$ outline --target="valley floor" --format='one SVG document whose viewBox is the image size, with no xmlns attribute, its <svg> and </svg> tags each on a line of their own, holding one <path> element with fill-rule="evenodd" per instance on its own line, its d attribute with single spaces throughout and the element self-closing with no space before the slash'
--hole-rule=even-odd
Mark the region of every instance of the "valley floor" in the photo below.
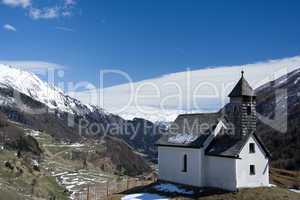
<svg viewBox="0 0 300 200">
<path fill-rule="evenodd" d="M 138 181 L 133 181 L 123 174 L 121 169 L 118 175 L 113 165 L 108 161 L 106 157 L 101 157 L 101 152 L 105 152 L 105 147 L 100 143 L 94 143 L 86 141 L 79 144 L 68 144 L 55 141 L 52 137 L 45 133 L 37 131 L 29 131 L 29 134 L 37 140 L 43 152 L 42 157 L 35 159 L 31 153 L 22 152 L 22 155 L 18 158 L 16 150 L 0 150 L 0 200 L 18 200 L 45 199 L 56 200 L 73 199 L 79 196 L 87 197 L 87 189 L 92 193 L 92 190 L 97 190 L 97 195 L 103 197 L 113 193 L 123 191 L 127 189 L 142 184 Z M 34 167 L 34 163 L 38 166 L 36 170 Z"/>
</svg>

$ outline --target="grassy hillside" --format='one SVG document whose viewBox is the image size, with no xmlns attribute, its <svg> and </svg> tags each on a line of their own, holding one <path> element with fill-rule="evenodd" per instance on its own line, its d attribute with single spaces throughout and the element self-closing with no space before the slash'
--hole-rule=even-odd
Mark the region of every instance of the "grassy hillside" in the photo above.
<svg viewBox="0 0 300 200">
<path fill-rule="evenodd" d="M 110 163 L 110 165 L 115 167 L 114 171 L 123 171 L 126 175 L 135 176 L 144 173 L 149 173 L 151 170 L 150 166 L 149 166 L 143 158 L 138 154 L 134 153 L 134 150 L 120 139 L 111 137 L 106 137 L 105 142 L 105 150 L 102 155 L 104 156 L 102 157 L 108 158 L 106 163 Z"/>
<path fill-rule="evenodd" d="M 205 200 L 255 200 L 299 200 L 300 198 L 300 194 L 288 191 L 287 189 L 279 188 L 258 188 L 254 189 L 244 189 L 236 193 L 229 193 L 214 195 L 203 197 L 198 198 L 198 199 Z"/>
<path fill-rule="evenodd" d="M 56 197 L 56 199 L 67 199 L 67 195 L 64 191 L 64 189 L 57 184 L 54 177 L 45 176 L 42 172 L 38 170 L 34 170 L 30 162 L 29 163 L 27 155 L 22 158 L 17 158 L 14 151 L 9 151 L 5 150 L 0 152 L 0 160 L 3 161 L 0 165 L 0 200 L 4 200 L 11 199 L 9 200 L 26 199 L 32 199 L 32 197 L 47 199 L 51 197 Z M 5 164 L 6 162 L 10 163 L 11 168 L 7 167 Z"/>
<path fill-rule="evenodd" d="M 270 172 L 271 182 L 281 187 L 290 188 L 295 188 L 300 189 L 300 171 L 290 171 L 281 169 L 271 168 Z"/>
<path fill-rule="evenodd" d="M 43 131 L 39 131 L 28 128 L 21 124 L 10 121 L 0 112 L 0 200 L 37 199 L 57 199 L 62 200 L 67 199 L 70 194 L 76 191 L 86 188 L 86 185 L 101 183 L 106 180 L 119 179 L 124 175 L 137 175 L 149 171 L 150 168 L 142 156 L 134 152 L 132 148 L 123 141 L 119 139 L 111 137 L 107 137 L 103 140 L 99 140 L 83 138 L 80 143 L 67 143 L 59 140 Z M 3 151 L 2 147 L 6 148 Z"/>
<path fill-rule="evenodd" d="M 25 129 L 18 124 L 8 121 L 5 116 L 0 113 L 0 135 L 1 137 L 0 144 L 5 146 L 5 150 L 0 150 L 0 200 L 5 200 L 32 199 L 33 197 L 37 198 L 48 199 L 54 197 L 58 199 L 67 199 L 67 195 L 64 191 L 64 189 L 57 184 L 54 177 L 45 176 L 39 168 L 34 168 L 32 162 L 36 159 L 40 159 L 42 152 L 37 141 L 32 137 L 25 134 Z M 16 153 L 19 151 L 19 155 Z"/>
</svg>

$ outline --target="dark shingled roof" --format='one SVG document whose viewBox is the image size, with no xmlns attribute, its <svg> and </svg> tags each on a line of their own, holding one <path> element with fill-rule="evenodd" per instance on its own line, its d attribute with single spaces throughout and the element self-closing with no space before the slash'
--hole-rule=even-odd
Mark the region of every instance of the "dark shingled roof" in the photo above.
<svg viewBox="0 0 300 200">
<path fill-rule="evenodd" d="M 183 114 L 179 115 L 171 126 L 170 129 L 173 133 L 187 133 L 195 135 L 200 134 L 198 133 L 203 134 L 207 133 L 208 130 L 213 130 L 216 125 L 221 117 L 221 113 L 199 113 L 195 114 Z"/>
<path fill-rule="evenodd" d="M 193 114 L 189 114 L 179 115 L 172 126 L 178 126 L 177 132 L 172 132 L 168 135 L 163 135 L 157 143 L 158 147 L 159 146 L 182 147 L 187 148 L 202 148 L 206 140 L 215 128 L 220 119 L 226 126 L 228 122 L 226 116 L 222 116 L 220 112 L 218 113 L 209 113 Z M 238 158 L 240 152 L 244 146 L 247 142 L 250 136 L 252 135 L 260 145 L 268 157 L 271 157 L 271 155 L 260 139 L 255 132 L 253 132 L 239 138 L 233 135 L 225 129 L 224 129 L 212 140 L 205 151 L 205 155 L 216 156 L 234 158 Z M 190 142 L 186 143 L 171 143 L 168 138 L 176 136 L 176 134 L 188 134 L 197 135 L 196 139 Z M 204 123 L 210 124 L 209 129 L 204 129 L 198 133 L 194 129 L 190 130 L 189 127 L 184 126 L 189 123 L 194 123 L 198 126 Z M 184 121 L 189 122 L 184 124 Z"/>
<path fill-rule="evenodd" d="M 166 135 L 160 138 L 160 139 L 157 143 L 157 145 L 162 146 L 174 146 L 183 147 L 198 148 L 202 147 L 207 138 L 215 128 L 218 122 L 221 118 L 221 114 L 219 113 L 199 113 L 197 114 L 182 114 L 177 117 L 175 121 L 171 125 L 169 131 L 169 135 Z M 197 139 L 189 143 L 175 143 L 169 142 L 169 138 L 174 136 L 177 134 L 190 134 L 194 136 L 197 136 Z"/>
<path fill-rule="evenodd" d="M 242 73 L 242 76 L 238 82 L 229 95 L 229 97 L 238 97 L 247 96 L 252 97 L 250 96 L 255 96 L 254 90 L 251 87 L 248 82 L 244 79 L 243 75 L 243 71 Z"/>
<path fill-rule="evenodd" d="M 199 135 L 197 139 L 189 143 L 172 143 L 168 141 L 170 137 L 172 137 L 175 135 L 165 135 L 161 137 L 157 144 L 159 146 L 166 146 L 177 147 L 194 148 L 199 148 L 203 147 L 203 145 L 209 135 L 210 134 L 201 134 L 203 135 Z"/>
<path fill-rule="evenodd" d="M 252 136 L 253 136 L 260 145 L 268 157 L 271 157 L 271 155 L 255 132 L 253 132 L 241 138 L 237 138 L 231 135 L 227 134 L 220 135 L 216 136 L 207 148 L 206 147 L 205 154 L 207 155 L 216 156 L 227 157 L 238 158 L 241 151 L 244 146 L 247 142 L 251 135 Z"/>
</svg>

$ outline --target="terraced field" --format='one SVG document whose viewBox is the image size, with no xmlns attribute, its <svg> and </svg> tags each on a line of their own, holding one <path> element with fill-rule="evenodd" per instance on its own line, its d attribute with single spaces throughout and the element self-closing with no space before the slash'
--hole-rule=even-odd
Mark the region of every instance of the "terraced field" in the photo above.
<svg viewBox="0 0 300 200">
<path fill-rule="evenodd" d="M 104 172 L 96 165 L 85 160 L 86 157 L 91 156 L 96 152 L 103 151 L 104 147 L 100 144 L 78 144 L 80 143 L 73 144 L 69 144 L 55 143 L 51 137 L 51 136 L 41 133 L 35 136 L 42 148 L 45 156 L 40 165 L 45 171 L 50 176 L 55 177 L 58 183 L 66 189 L 71 197 L 74 197 L 74 194 L 85 190 L 89 185 L 89 187 L 117 179 L 121 177 Z"/>
<path fill-rule="evenodd" d="M 0 168 L 0 199 L 33 199 L 33 197 L 38 197 L 42 199 L 48 199 L 52 196 L 60 200 L 71 198 L 77 193 L 95 185 L 99 185 L 108 182 L 106 181 L 122 180 L 120 176 L 105 172 L 97 164 L 97 162 L 89 162 L 96 154 L 104 150 L 103 145 L 99 144 L 86 143 L 84 144 L 72 144 L 58 143 L 50 136 L 42 132 L 34 131 L 27 129 L 27 134 L 32 136 L 38 141 L 43 153 L 43 155 L 40 160 L 33 160 L 30 156 L 29 162 L 25 162 L 27 158 L 17 158 L 17 151 L 5 150 L 0 151 L 0 159 L 2 162 Z M 4 165 L 4 161 L 9 161 L 15 170 L 11 170 Z M 38 170 L 33 170 L 32 162 L 38 163 Z M 89 160 L 85 158 L 90 158 Z"/>
</svg>

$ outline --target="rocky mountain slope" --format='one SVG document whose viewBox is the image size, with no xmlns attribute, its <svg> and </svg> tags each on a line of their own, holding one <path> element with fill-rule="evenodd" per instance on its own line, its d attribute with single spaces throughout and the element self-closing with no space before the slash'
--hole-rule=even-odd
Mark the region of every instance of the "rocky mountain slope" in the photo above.
<svg viewBox="0 0 300 200">
<path fill-rule="evenodd" d="M 104 114 L 104 111 L 94 106 L 90 105 L 83 104 L 79 101 L 67 95 L 60 89 L 43 81 L 34 74 L 30 72 L 21 70 L 10 66 L 0 64 L 0 88 L 5 89 L 13 89 L 47 106 L 51 110 L 58 110 L 64 112 L 81 115 L 92 112 L 97 110 L 100 113 Z M 1 104 L 11 105 L 14 101 L 14 99 L 1 99 Z"/>
<path fill-rule="evenodd" d="M 257 111 L 260 116 L 257 126 L 258 132 L 269 149 L 272 154 L 272 164 L 276 167 L 293 170 L 300 170 L 300 135 L 299 131 L 300 125 L 300 70 L 298 69 L 274 81 L 267 83 L 256 90 L 257 94 Z"/>
<path fill-rule="evenodd" d="M 0 144 L 2 147 L 6 147 L 8 149 L 18 150 L 20 151 L 32 153 L 34 155 L 39 157 L 42 153 L 42 151 L 37 141 L 31 136 L 26 133 L 29 132 L 20 125 L 12 122 L 8 120 L 4 114 L 0 112 Z"/>
<path fill-rule="evenodd" d="M 58 140 L 69 142 L 77 142 L 85 138 L 90 138 L 99 139 L 106 135 L 112 135 L 121 139 L 131 146 L 143 153 L 150 155 L 155 155 L 154 144 L 159 135 L 152 136 L 162 126 L 143 119 L 126 120 L 116 115 L 111 114 L 96 106 L 85 104 L 67 95 L 59 89 L 41 80 L 35 74 L 8 66 L 0 64 L 0 111 L 6 114 L 10 120 L 20 123 L 30 128 L 46 132 Z"/>
<path fill-rule="evenodd" d="M 27 125 L 37 129 L 47 130 L 51 134 L 56 136 L 59 138 L 68 138 L 72 140 L 79 138 L 76 122 L 70 125 L 68 122 L 68 116 L 75 120 L 79 117 L 87 116 L 91 119 L 96 119 L 103 122 L 109 123 L 114 120 L 114 116 L 104 112 L 103 110 L 94 106 L 84 104 L 77 100 L 66 95 L 59 89 L 53 86 L 52 86 L 38 78 L 35 74 L 8 66 L 0 64 L 0 110 L 8 115 L 10 119 Z"/>
</svg>

